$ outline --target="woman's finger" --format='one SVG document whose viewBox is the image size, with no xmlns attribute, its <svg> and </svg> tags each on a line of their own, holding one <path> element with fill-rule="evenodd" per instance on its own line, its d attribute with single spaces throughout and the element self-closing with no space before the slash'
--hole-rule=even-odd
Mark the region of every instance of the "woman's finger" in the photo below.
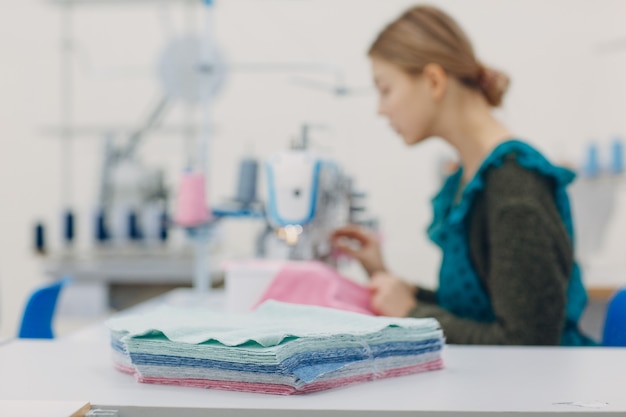
<svg viewBox="0 0 626 417">
<path fill-rule="evenodd" d="M 338 240 L 334 245 L 337 249 L 346 254 L 353 257 L 358 259 L 359 257 L 359 253 L 360 251 L 354 248 L 346 242 L 341 240 Z"/>
<path fill-rule="evenodd" d="M 337 239 L 335 238 L 345 237 L 358 240 L 359 242 L 364 243 L 371 240 L 371 236 L 365 231 L 361 227 L 353 225 L 349 225 L 351 226 L 346 226 L 335 230 L 331 235 L 331 239 Z"/>
</svg>

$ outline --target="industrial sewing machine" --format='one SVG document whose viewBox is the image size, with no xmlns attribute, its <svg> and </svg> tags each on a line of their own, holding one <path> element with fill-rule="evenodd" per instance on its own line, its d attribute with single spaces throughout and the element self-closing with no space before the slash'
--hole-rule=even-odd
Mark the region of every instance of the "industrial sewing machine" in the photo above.
<svg viewBox="0 0 626 417">
<path fill-rule="evenodd" d="M 332 250 L 330 235 L 334 229 L 352 223 L 358 223 L 374 227 L 375 221 L 364 218 L 365 208 L 362 203 L 365 195 L 354 190 L 353 181 L 334 161 L 320 156 L 308 148 L 308 126 L 304 125 L 301 138 L 293 143 L 290 149 L 273 155 L 266 163 L 267 200 L 265 209 L 267 228 L 259 239 L 257 249 L 259 257 L 298 260 L 319 260 L 335 265 L 337 260 Z"/>
</svg>

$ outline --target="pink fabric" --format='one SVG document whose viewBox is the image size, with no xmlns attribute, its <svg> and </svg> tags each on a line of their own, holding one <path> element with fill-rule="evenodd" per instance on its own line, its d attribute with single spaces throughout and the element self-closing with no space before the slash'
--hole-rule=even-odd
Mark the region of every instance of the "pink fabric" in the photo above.
<svg viewBox="0 0 626 417">
<path fill-rule="evenodd" d="M 440 359 L 417 365 L 383 371 L 377 374 L 369 373 L 308 384 L 304 386 L 299 390 L 289 385 L 237 382 L 202 379 L 169 378 L 157 377 L 146 377 L 135 375 L 139 382 L 203 388 L 262 393 L 284 395 L 301 394 L 320 391 L 328 389 L 340 387 L 373 380 L 414 374 L 427 371 L 437 370 L 443 368 L 443 362 L 441 358 Z"/>
<path fill-rule="evenodd" d="M 333 308 L 371 315 L 375 315 L 370 306 L 371 295 L 369 289 L 341 275 L 334 269 L 320 262 L 303 262 L 288 262 L 278 273 L 254 307 L 254 309 L 263 302 L 270 299 L 297 304 L 313 305 Z"/>
<path fill-rule="evenodd" d="M 136 372 L 134 367 L 130 367 L 119 363 L 114 363 L 115 368 L 124 373 L 132 375 L 136 373 Z"/>
<path fill-rule="evenodd" d="M 369 373 L 345 378 L 313 383 L 306 385 L 302 390 L 295 392 L 296 394 L 313 392 L 350 385 L 357 383 L 380 379 L 409 375 L 429 371 L 443 369 L 443 363 L 442 358 L 425 363 L 406 367 L 387 370 L 376 374 Z"/>
</svg>

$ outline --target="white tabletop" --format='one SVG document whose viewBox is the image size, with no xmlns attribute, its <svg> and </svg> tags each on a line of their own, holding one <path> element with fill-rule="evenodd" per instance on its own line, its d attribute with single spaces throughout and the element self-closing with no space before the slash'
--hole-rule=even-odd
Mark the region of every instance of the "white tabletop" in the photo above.
<svg viewBox="0 0 626 417">
<path fill-rule="evenodd" d="M 0 346 L 0 401 L 69 401 L 90 402 L 95 407 L 119 410 L 122 417 L 266 416 L 410 416 L 497 416 L 514 413 L 518 416 L 539 416 L 551 414 L 584 416 L 602 413 L 626 415 L 626 348 L 598 348 L 446 346 L 443 355 L 445 369 L 415 375 L 375 381 L 301 396 L 279 396 L 138 383 L 133 377 L 114 370 L 107 330 L 103 324 L 97 324 L 66 337 L 50 341 L 38 340 L 15 340 Z M 207 295 L 180 289 L 131 309 L 127 313 L 140 312 L 158 305 L 202 305 L 217 309 L 223 308 L 223 294 L 213 292 Z"/>
<path fill-rule="evenodd" d="M 444 350 L 445 369 L 415 375 L 375 381 L 301 396 L 279 396 L 138 383 L 133 378 L 114 369 L 103 327 L 100 331 L 84 332 L 83 336 L 52 341 L 17 340 L 0 347 L 0 400 L 37 401 L 89 401 L 95 407 L 120 410 L 120 417 L 157 416 L 223 416 L 228 411 L 228 416 L 368 416 L 435 415 L 439 416 L 482 415 L 498 416 L 514 412 L 520 416 L 531 415 L 535 417 L 552 413 L 581 416 L 600 412 L 626 415 L 626 349 L 448 346 Z"/>
<path fill-rule="evenodd" d="M 53 401 L 49 402 L 33 401 L 10 401 L 0 400 L 0 416 L 23 417 L 84 417 L 85 413 L 91 409 L 90 405 L 85 402 L 61 402 Z"/>
</svg>

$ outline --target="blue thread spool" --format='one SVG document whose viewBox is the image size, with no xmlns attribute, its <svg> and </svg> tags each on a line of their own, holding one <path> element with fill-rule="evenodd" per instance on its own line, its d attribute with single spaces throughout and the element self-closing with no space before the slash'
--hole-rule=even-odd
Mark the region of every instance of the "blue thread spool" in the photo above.
<svg viewBox="0 0 626 417">
<path fill-rule="evenodd" d="M 141 240 L 142 236 L 139 224 L 137 212 L 134 210 L 130 210 L 128 214 L 128 236 L 131 241 L 136 241 Z"/>
<path fill-rule="evenodd" d="M 168 227 L 169 221 L 167 213 L 164 209 L 160 216 L 160 230 L 159 237 L 162 242 L 165 242 L 168 238 Z"/>
<path fill-rule="evenodd" d="M 586 159 L 583 168 L 583 172 L 589 177 L 594 177 L 599 174 L 599 170 L 598 149 L 596 143 L 590 143 L 587 149 Z"/>
<path fill-rule="evenodd" d="M 42 222 L 38 222 L 35 226 L 34 234 L 35 242 L 35 249 L 37 253 L 42 255 L 46 253 L 45 234 L 45 228 Z"/>
<path fill-rule="evenodd" d="M 75 229 L 74 222 L 75 218 L 73 212 L 69 209 L 64 212 L 64 226 L 63 230 L 64 232 L 63 237 L 65 242 L 69 244 L 72 243 L 75 237 Z"/>
<path fill-rule="evenodd" d="M 109 234 L 107 230 L 105 213 L 103 209 L 99 209 L 96 213 L 95 218 L 95 240 L 100 243 L 106 242 L 109 238 Z"/>
<path fill-rule="evenodd" d="M 621 139 L 617 138 L 612 142 L 611 147 L 611 156 L 609 170 L 612 174 L 620 174 L 624 171 L 623 152 L 623 145 Z"/>
<path fill-rule="evenodd" d="M 245 206 L 252 204 L 257 200 L 256 194 L 257 192 L 257 184 L 258 164 L 257 160 L 250 158 L 245 158 L 240 161 L 239 168 L 239 175 L 235 200 Z"/>
</svg>

